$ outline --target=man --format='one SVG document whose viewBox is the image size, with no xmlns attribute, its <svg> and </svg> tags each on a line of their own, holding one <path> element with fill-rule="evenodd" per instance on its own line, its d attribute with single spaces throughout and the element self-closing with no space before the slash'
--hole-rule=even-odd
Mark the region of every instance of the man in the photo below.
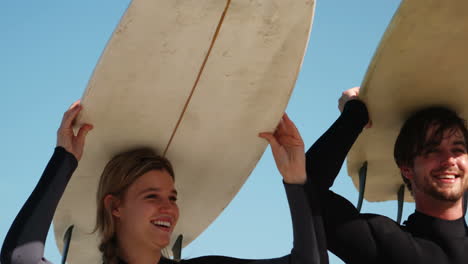
<svg viewBox="0 0 468 264">
<path fill-rule="evenodd" d="M 468 182 L 467 128 L 464 121 L 451 110 L 439 107 L 424 109 L 416 113 L 406 121 L 401 130 L 395 145 L 394 156 L 403 178 L 415 199 L 416 212 L 410 216 L 403 226 L 384 216 L 373 214 L 360 214 L 350 202 L 329 190 L 335 179 L 350 148 L 366 124 L 370 126 L 369 118 L 365 104 L 358 100 L 359 88 L 353 88 L 344 92 L 339 101 L 339 107 L 342 113 L 338 119 L 330 128 L 307 152 L 307 167 L 308 181 L 305 187 L 312 204 L 320 203 L 322 221 L 318 221 L 317 229 L 322 240 L 327 240 L 327 248 L 347 263 L 430 263 L 449 264 L 468 263 L 468 230 L 464 219 L 463 198 Z"/>
<path fill-rule="evenodd" d="M 411 117 L 402 128 L 399 136 L 396 141 L 394 154 L 396 162 L 401 171 L 403 179 L 416 201 L 416 209 L 420 212 L 445 220 L 455 220 L 463 216 L 463 208 L 462 198 L 467 186 L 466 172 L 468 168 L 466 145 L 468 133 L 463 120 L 449 110 L 438 107 L 433 107 L 419 112 Z"/>
</svg>

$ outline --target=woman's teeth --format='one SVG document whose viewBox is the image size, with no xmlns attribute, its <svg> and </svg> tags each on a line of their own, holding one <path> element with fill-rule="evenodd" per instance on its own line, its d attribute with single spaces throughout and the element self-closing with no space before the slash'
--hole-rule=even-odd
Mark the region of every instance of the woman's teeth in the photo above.
<svg viewBox="0 0 468 264">
<path fill-rule="evenodd" d="M 152 224 L 158 226 L 166 227 L 169 228 L 171 227 L 171 223 L 167 221 L 162 221 L 158 220 L 156 221 L 152 221 Z"/>
</svg>

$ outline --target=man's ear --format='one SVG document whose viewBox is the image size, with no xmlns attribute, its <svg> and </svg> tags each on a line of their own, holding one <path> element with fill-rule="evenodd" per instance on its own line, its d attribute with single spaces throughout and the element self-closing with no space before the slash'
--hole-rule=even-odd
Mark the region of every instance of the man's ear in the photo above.
<svg viewBox="0 0 468 264">
<path fill-rule="evenodd" d="M 413 178 L 414 174 L 414 172 L 412 168 L 408 166 L 401 166 L 400 169 L 401 174 L 406 178 L 409 180 L 411 180 Z"/>
<path fill-rule="evenodd" d="M 109 194 L 105 196 L 104 201 L 104 205 L 106 209 L 107 210 L 111 212 L 113 216 L 118 217 L 118 218 L 121 217 L 120 206 L 119 208 L 120 202 L 120 200 L 116 197 L 113 195 Z"/>
</svg>

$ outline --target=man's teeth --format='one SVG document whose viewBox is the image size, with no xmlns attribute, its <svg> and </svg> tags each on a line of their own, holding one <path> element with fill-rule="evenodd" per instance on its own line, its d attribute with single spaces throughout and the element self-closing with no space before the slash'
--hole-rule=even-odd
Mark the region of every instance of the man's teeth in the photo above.
<svg viewBox="0 0 468 264">
<path fill-rule="evenodd" d="M 441 179 L 454 179 L 457 177 L 454 175 L 439 175 L 438 178 Z"/>
<path fill-rule="evenodd" d="M 171 227 L 171 223 L 167 221 L 152 221 L 153 226 L 154 225 L 161 226 L 169 228 Z"/>
</svg>

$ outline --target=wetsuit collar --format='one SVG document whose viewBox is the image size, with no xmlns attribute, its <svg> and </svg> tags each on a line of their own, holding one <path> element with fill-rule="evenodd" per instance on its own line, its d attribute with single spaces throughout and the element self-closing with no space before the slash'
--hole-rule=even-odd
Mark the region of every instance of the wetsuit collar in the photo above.
<svg viewBox="0 0 468 264">
<path fill-rule="evenodd" d="M 427 215 L 417 211 L 411 215 L 406 223 L 407 228 L 416 236 L 427 238 L 451 238 L 464 237 L 468 234 L 466 225 L 464 217 L 456 220 L 445 220 Z"/>
</svg>

